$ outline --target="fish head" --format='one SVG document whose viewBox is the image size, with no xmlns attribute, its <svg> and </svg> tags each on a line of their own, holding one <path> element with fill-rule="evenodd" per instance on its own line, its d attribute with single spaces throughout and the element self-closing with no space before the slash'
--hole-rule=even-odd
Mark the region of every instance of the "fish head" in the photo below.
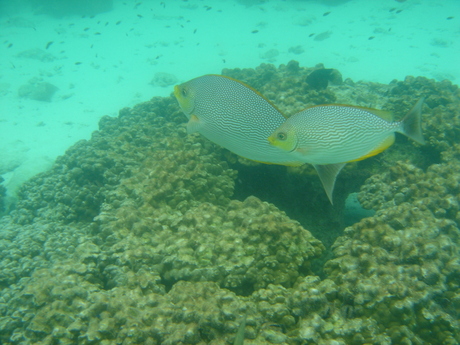
<svg viewBox="0 0 460 345">
<path fill-rule="evenodd" d="M 268 140 L 271 145 L 279 148 L 287 152 L 291 152 L 297 149 L 298 143 L 298 138 L 294 128 L 285 124 L 283 124 L 274 132 L 268 137 Z"/>
<path fill-rule="evenodd" d="M 193 88 L 187 83 L 179 85 L 174 86 L 174 94 L 182 110 L 186 114 L 187 118 L 191 116 L 195 108 L 195 93 Z"/>
</svg>

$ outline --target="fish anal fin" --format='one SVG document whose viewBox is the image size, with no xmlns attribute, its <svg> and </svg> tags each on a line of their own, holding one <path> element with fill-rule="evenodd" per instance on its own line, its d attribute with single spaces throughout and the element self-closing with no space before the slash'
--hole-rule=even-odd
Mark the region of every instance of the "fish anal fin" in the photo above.
<svg viewBox="0 0 460 345">
<path fill-rule="evenodd" d="M 261 161 L 255 160 L 250 159 L 246 158 L 247 159 L 254 162 L 269 165 L 279 165 L 293 167 L 297 167 L 301 166 L 305 164 L 304 162 L 295 161 L 282 163 L 274 163 Z"/>
<path fill-rule="evenodd" d="M 368 153 L 356 159 L 347 162 L 347 163 L 359 161 L 369 158 L 378 154 L 382 152 L 388 148 L 394 143 L 395 139 L 395 136 L 392 132 L 392 134 L 379 144 L 378 146 Z"/>
<path fill-rule="evenodd" d="M 191 115 L 189 120 L 187 124 L 187 133 L 190 134 L 194 133 L 199 131 L 199 130 L 202 125 L 201 121 L 199 119 L 196 115 Z"/>
<path fill-rule="evenodd" d="M 318 165 L 314 165 L 317 172 L 322 183 L 326 193 L 332 205 L 333 201 L 332 197 L 336 179 L 338 175 L 346 163 L 337 163 L 339 164 Z"/>
</svg>

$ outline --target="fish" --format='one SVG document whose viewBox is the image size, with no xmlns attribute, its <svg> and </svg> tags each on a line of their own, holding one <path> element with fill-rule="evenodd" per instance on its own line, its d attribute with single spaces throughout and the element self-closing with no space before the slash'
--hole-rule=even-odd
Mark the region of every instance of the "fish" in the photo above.
<svg viewBox="0 0 460 345">
<path fill-rule="evenodd" d="M 376 155 L 387 149 L 395 142 L 395 132 L 403 134 L 422 145 L 424 144 L 421 125 L 421 111 L 424 99 L 422 98 L 415 105 L 400 121 L 393 121 L 392 114 L 386 111 L 349 105 L 335 104 L 318 105 L 307 108 L 291 116 L 268 137 L 268 141 L 272 146 L 292 155 L 293 160 L 311 164 L 315 167 L 329 200 L 333 203 L 332 196 L 336 178 L 346 163 L 365 159 Z"/>
<path fill-rule="evenodd" d="M 174 87 L 174 94 L 182 110 L 189 120 L 187 124 L 187 130 L 188 134 L 197 132 L 216 144 L 227 149 L 240 156 L 261 163 L 297 166 L 305 164 L 292 159 L 292 155 L 273 146 L 267 141 L 267 137 L 287 119 L 272 103 L 251 87 L 235 79 L 226 76 L 210 74 L 195 78 L 189 81 Z"/>
<path fill-rule="evenodd" d="M 328 87 L 329 82 L 338 83 L 342 83 L 342 77 L 339 71 L 335 69 L 320 68 L 311 72 L 307 77 L 305 81 L 312 88 L 318 90 L 322 90 Z"/>
</svg>

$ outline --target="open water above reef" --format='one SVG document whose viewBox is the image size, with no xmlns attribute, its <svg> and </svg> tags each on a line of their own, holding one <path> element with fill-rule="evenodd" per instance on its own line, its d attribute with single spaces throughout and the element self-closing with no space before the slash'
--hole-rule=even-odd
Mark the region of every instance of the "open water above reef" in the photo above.
<svg viewBox="0 0 460 345">
<path fill-rule="evenodd" d="M 336 102 L 387 109 L 402 117 L 421 96 L 427 98 L 423 109 L 424 133 L 427 143 L 424 147 L 398 136 L 396 143 L 382 155 L 348 165 L 338 179 L 334 206 L 331 206 L 312 167 L 289 168 L 261 165 L 240 158 L 197 135 L 187 135 L 183 125 L 186 120 L 173 97 L 159 97 L 120 111 L 118 118 L 104 117 L 90 140 L 77 142 L 47 171 L 33 178 L 21 188 L 16 209 L 1 219 L 0 338 L 3 344 L 61 343 L 76 344 L 232 344 L 241 321 L 246 316 L 245 344 L 455 344 L 459 343 L 460 275 L 459 241 L 460 149 L 459 87 L 421 77 L 386 84 L 346 81 L 317 90 L 305 81 L 312 70 L 293 61 L 279 67 L 265 64 L 255 69 L 223 70 L 224 74 L 242 80 L 257 89 L 286 113 L 300 106 Z M 377 213 L 345 228 L 344 212 L 347 195 L 357 191 L 361 204 Z"/>
<path fill-rule="evenodd" d="M 387 84 L 393 79 L 403 80 L 407 75 L 422 76 L 439 81 L 446 79 L 458 84 L 460 73 L 457 60 L 460 53 L 459 21 L 460 3 L 456 0 L 372 0 L 270 0 L 196 0 L 182 1 L 68 0 L 0 0 L 0 174 L 9 193 L 14 196 L 20 185 L 38 172 L 48 170 L 56 159 L 78 140 L 90 138 L 93 131 L 97 130 L 100 118 L 105 115 L 116 116 L 120 108 L 133 106 L 154 96 L 169 96 L 174 85 L 205 74 L 220 73 L 223 68 L 253 68 L 263 63 L 283 64 L 293 59 L 308 67 L 322 62 L 327 68 L 338 68 L 345 79 L 362 80 Z"/>
</svg>

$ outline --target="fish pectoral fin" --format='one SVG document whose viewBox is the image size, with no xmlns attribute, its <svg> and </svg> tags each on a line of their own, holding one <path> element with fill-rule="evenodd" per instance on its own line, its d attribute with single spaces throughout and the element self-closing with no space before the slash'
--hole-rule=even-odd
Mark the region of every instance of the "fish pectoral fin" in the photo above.
<svg viewBox="0 0 460 345">
<path fill-rule="evenodd" d="M 395 136 L 393 132 L 391 135 L 384 140 L 375 148 L 368 153 L 356 159 L 347 162 L 347 163 L 351 162 L 360 161 L 376 155 L 382 152 L 392 145 L 395 140 Z"/>
<path fill-rule="evenodd" d="M 339 164 L 318 165 L 314 165 L 317 172 L 322 183 L 326 193 L 332 205 L 333 203 L 332 195 L 335 183 L 337 176 L 346 163 L 337 163 Z"/>
<path fill-rule="evenodd" d="M 295 151 L 303 155 L 307 155 L 307 154 L 311 153 L 311 151 L 305 148 L 296 148 Z"/>
<path fill-rule="evenodd" d="M 187 124 L 187 133 L 190 134 L 194 133 L 199 131 L 199 130 L 202 125 L 202 123 L 196 115 L 191 115 L 191 116 Z"/>
</svg>

